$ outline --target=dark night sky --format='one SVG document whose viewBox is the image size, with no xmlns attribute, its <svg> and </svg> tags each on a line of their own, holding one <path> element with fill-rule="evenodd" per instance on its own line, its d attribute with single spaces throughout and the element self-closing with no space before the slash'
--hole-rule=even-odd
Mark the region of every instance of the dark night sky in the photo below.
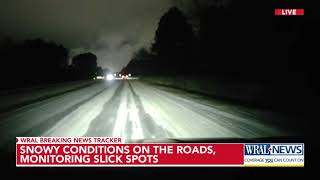
<svg viewBox="0 0 320 180">
<path fill-rule="evenodd" d="M 196 11 L 193 4 L 194 0 L 0 0 L 0 38 L 9 36 L 19 40 L 38 38 L 48 39 L 62 44 L 71 50 L 71 56 L 83 52 L 91 51 L 98 56 L 98 64 L 103 67 L 108 67 L 115 71 L 119 70 L 128 63 L 135 51 L 142 47 L 149 47 L 154 37 L 155 31 L 161 16 L 172 6 L 177 6 L 192 20 Z M 231 0 L 197 0 L 201 5 L 211 5 L 217 2 L 226 2 Z"/>
<path fill-rule="evenodd" d="M 128 63 L 134 51 L 144 46 L 149 46 L 153 38 L 160 17 L 172 6 L 177 3 L 171 0 L 0 0 L 0 10 L 1 14 L 0 19 L 0 37 L 9 36 L 22 40 L 28 38 L 42 38 L 56 41 L 71 49 L 72 55 L 84 51 L 92 51 L 99 57 L 99 65 L 112 68 L 114 70 L 118 70 Z"/>
</svg>

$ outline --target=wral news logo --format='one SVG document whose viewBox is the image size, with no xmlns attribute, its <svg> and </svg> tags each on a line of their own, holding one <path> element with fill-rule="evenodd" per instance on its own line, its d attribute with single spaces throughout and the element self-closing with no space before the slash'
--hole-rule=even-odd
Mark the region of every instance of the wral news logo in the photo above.
<svg viewBox="0 0 320 180">
<path fill-rule="evenodd" d="M 245 144 L 245 151 L 244 149 L 245 155 L 304 155 L 304 144 Z"/>
<path fill-rule="evenodd" d="M 304 167 L 304 143 L 296 144 L 289 144 L 283 143 L 285 144 L 262 143 L 264 144 L 244 144 L 244 166 L 248 166 L 255 167 L 259 166 L 266 167 Z"/>
</svg>

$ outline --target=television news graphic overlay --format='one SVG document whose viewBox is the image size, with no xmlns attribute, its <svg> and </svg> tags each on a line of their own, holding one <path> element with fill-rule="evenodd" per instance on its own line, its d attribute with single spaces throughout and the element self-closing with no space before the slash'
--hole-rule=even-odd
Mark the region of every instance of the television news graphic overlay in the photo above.
<svg viewBox="0 0 320 180">
<path fill-rule="evenodd" d="M 210 144 L 172 143 L 164 144 L 162 143 L 144 144 L 124 143 L 123 139 L 117 138 L 120 143 L 103 138 L 93 137 L 71 138 L 65 139 L 42 137 L 16 137 L 16 167 L 52 166 L 112 166 L 110 167 L 118 166 L 122 167 L 133 166 L 243 166 L 243 144 Z"/>
<path fill-rule="evenodd" d="M 274 14 L 276 16 L 303 16 L 304 14 L 304 9 L 275 9 Z"/>
<path fill-rule="evenodd" d="M 304 166 L 304 144 L 253 144 L 231 143 L 125 143 L 123 138 L 101 137 L 28 137 L 16 137 L 16 167 L 23 167 L 48 166 L 107 166 L 115 167 L 156 166 L 190 166 L 194 167 L 211 166 L 230 166 L 241 167 L 246 166 L 250 167 L 261 166 L 274 166 L 278 167 L 287 166 Z"/>
<path fill-rule="evenodd" d="M 273 144 L 245 144 L 244 147 L 244 166 L 248 166 L 257 167 L 261 166 L 266 167 L 270 166 L 273 167 L 304 167 L 304 145 L 303 143 L 299 144 L 275 144 L 271 143 Z"/>
</svg>

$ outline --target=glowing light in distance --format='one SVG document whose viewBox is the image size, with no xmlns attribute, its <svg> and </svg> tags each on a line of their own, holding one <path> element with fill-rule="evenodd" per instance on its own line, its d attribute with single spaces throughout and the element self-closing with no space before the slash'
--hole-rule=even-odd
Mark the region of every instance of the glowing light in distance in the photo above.
<svg viewBox="0 0 320 180">
<path fill-rule="evenodd" d="M 106 78 L 107 78 L 108 81 L 110 81 L 114 79 L 114 76 L 112 74 L 108 74 Z"/>
</svg>

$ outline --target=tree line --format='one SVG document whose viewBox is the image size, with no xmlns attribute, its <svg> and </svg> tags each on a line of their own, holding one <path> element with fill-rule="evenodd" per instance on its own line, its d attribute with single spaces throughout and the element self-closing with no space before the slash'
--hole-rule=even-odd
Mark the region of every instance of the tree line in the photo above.
<svg viewBox="0 0 320 180">
<path fill-rule="evenodd" d="M 43 84 L 77 80 L 88 79 L 92 78 L 102 71 L 100 67 L 97 66 L 97 57 L 92 53 L 86 53 L 80 54 L 72 58 L 71 64 L 69 66 L 69 50 L 62 45 L 54 42 L 41 39 L 26 40 L 22 42 L 16 42 L 10 38 L 5 38 L 0 41 L 0 47 L 1 61 L 0 71 L 1 85 L 2 89 L 13 88 Z"/>
<path fill-rule="evenodd" d="M 314 66 L 315 62 L 311 55 L 316 55 L 318 48 L 306 42 L 309 40 L 316 42 L 319 38 L 315 24 L 318 21 L 310 4 L 294 1 L 233 1 L 229 5 L 223 6 L 202 6 L 198 4 L 198 11 L 199 25 L 196 27 L 190 23 L 184 13 L 180 11 L 177 7 L 173 7 L 161 17 L 155 35 L 154 42 L 149 50 L 143 49 L 138 51 L 126 69 L 142 74 L 189 75 L 202 75 L 236 79 L 246 79 L 262 81 L 275 80 L 281 81 L 289 75 L 298 74 L 295 72 L 303 72 L 302 76 L 313 76 L 316 71 Z M 305 16 L 285 17 L 274 16 L 274 8 L 304 8 L 307 13 Z M 198 1 L 194 0 L 196 6 Z"/>
</svg>

